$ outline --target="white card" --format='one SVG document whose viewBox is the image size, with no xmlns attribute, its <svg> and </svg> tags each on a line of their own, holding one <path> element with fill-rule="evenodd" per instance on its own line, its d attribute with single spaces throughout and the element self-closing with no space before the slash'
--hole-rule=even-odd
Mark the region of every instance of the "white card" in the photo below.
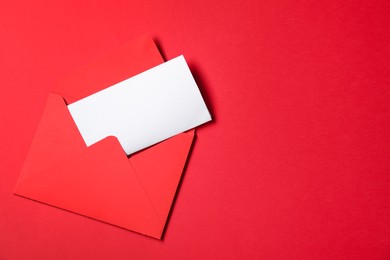
<svg viewBox="0 0 390 260">
<path fill-rule="evenodd" d="M 187 64 L 183 56 L 178 57 L 105 89 L 69 105 L 68 108 L 87 146 L 91 145 L 109 136 L 115 136 L 128 155 L 152 145 L 211 120 L 211 117 Z"/>
</svg>

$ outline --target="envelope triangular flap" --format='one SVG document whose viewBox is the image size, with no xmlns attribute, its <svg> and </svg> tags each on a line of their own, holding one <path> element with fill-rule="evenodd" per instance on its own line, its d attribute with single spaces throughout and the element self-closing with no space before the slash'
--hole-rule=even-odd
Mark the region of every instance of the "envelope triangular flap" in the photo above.
<svg viewBox="0 0 390 260">
<path fill-rule="evenodd" d="M 82 142 L 68 111 L 63 98 L 52 93 L 48 101 L 29 153 L 28 164 L 23 168 L 22 175 L 15 189 L 16 194 L 84 215 L 160 239 L 163 227 L 128 159 L 115 137 L 109 137 L 88 148 L 83 144 L 77 148 L 75 144 Z"/>
<path fill-rule="evenodd" d="M 76 101 L 131 77 L 160 64 L 164 62 L 155 43 L 151 37 L 147 35 L 143 35 L 128 43 L 121 46 L 114 51 L 97 61 L 89 64 L 61 79 L 53 89 L 53 92 L 64 96 L 68 104 Z"/>
</svg>

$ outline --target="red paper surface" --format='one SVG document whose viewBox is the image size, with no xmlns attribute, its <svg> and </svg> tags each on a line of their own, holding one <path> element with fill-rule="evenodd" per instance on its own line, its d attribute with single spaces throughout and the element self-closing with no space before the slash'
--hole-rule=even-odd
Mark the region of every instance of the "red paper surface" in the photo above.
<svg viewBox="0 0 390 260">
<path fill-rule="evenodd" d="M 64 1 L 14 1 L 4 0 L 0 9 L 0 57 L 1 101 L 0 198 L 0 259 L 390 259 L 390 179 L 389 170 L 390 128 L 389 49 L 390 1 L 269 1 Z M 162 242 L 74 214 L 15 196 L 12 192 L 49 94 L 61 77 L 109 53 L 119 46 L 144 33 L 148 33 L 155 38 L 166 59 L 185 54 L 215 121 L 199 129 L 194 147 Z"/>
</svg>

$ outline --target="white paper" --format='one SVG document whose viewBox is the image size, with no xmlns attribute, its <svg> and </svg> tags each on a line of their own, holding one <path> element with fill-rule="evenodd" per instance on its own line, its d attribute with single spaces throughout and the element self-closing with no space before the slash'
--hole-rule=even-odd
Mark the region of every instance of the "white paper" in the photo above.
<svg viewBox="0 0 390 260">
<path fill-rule="evenodd" d="M 91 145 L 109 136 L 116 136 L 127 154 L 133 153 L 211 120 L 211 117 L 187 64 L 183 56 L 178 57 L 87 97 L 69 105 L 68 108 L 87 146 Z"/>
</svg>

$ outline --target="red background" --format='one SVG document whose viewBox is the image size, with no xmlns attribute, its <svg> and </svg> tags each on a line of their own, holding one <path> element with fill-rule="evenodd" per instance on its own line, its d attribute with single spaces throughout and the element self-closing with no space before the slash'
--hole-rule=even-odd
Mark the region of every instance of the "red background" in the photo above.
<svg viewBox="0 0 390 260">
<path fill-rule="evenodd" d="M 25 1 L 1 0 L 0 5 L 0 123 L 0 259 L 390 259 L 390 124 L 389 52 L 390 1 L 331 1 L 251 0 L 237 1 L 184 0 L 68 1 Z M 12 192 L 51 88 L 60 77 L 98 58 L 124 43 L 144 33 L 151 33 L 167 60 L 182 54 L 186 56 L 214 117 L 215 121 L 200 128 L 163 241 L 156 240 L 71 213 L 15 196 Z"/>
</svg>

